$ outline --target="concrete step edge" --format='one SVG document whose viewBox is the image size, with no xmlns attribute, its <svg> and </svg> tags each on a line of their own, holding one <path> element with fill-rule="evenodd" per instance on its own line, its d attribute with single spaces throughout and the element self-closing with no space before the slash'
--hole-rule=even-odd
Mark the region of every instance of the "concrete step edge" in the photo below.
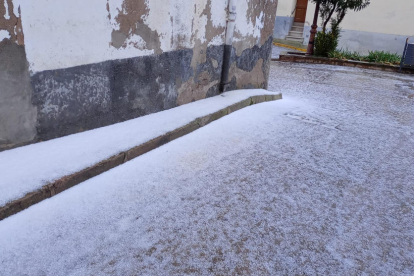
<svg viewBox="0 0 414 276">
<path fill-rule="evenodd" d="M 300 34 L 291 34 L 289 33 L 287 37 L 291 37 L 303 39 L 302 35 Z"/>
<path fill-rule="evenodd" d="M 303 38 L 299 37 L 286 36 L 285 39 L 287 40 L 302 41 L 303 43 Z"/>
<path fill-rule="evenodd" d="M 303 34 L 301 31 L 300 33 L 298 32 L 294 33 L 288 33 L 288 36 L 293 36 L 303 38 Z"/>
<path fill-rule="evenodd" d="M 22 197 L 6 204 L 0 207 L 0 221 L 44 200 L 64 191 L 72 187 L 107 171 L 144 154 L 159 147 L 196 130 L 231 113 L 251 105 L 269 101 L 273 101 L 282 99 L 282 94 L 275 94 L 271 95 L 259 95 L 253 96 L 222 109 L 211 114 L 200 117 L 183 126 L 155 138 L 149 141 L 101 161 L 94 165 L 72 174 L 63 177 L 53 182 L 48 184 L 37 190 L 29 193 Z"/>
</svg>

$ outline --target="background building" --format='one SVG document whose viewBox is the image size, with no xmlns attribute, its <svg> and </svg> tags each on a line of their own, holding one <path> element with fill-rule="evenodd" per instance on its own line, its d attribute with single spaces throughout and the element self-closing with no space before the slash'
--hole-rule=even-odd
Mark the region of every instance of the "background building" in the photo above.
<svg viewBox="0 0 414 276">
<path fill-rule="evenodd" d="M 338 47 L 362 53 L 366 53 L 370 50 L 382 50 L 402 54 L 407 36 L 414 36 L 414 1 L 410 0 L 398 0 L 394 1 L 384 0 L 373 0 L 367 9 L 357 12 L 350 11 L 346 16 L 344 20 L 340 26 L 342 30 Z M 307 44 L 309 40 L 309 33 L 312 23 L 315 9 L 315 5 L 311 1 L 303 0 L 280 0 L 278 6 L 274 34 L 275 38 L 294 40 Z M 321 25 L 322 20 L 319 17 L 318 26 Z M 305 8 L 307 14 L 303 15 L 303 7 Z M 299 9 L 295 9 L 298 5 Z"/>
</svg>

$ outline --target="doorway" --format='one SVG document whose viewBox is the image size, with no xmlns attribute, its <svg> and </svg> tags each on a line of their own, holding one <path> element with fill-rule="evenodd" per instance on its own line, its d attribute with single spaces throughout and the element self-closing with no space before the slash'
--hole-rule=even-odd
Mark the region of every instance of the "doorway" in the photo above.
<svg viewBox="0 0 414 276">
<path fill-rule="evenodd" d="M 306 19 L 306 13 L 308 4 L 308 0 L 297 0 L 296 4 L 294 20 L 293 24 L 288 34 L 285 38 L 287 40 L 294 41 L 299 43 L 303 43 L 304 39 L 303 34 L 305 21 Z"/>
<path fill-rule="evenodd" d="M 296 10 L 295 13 L 294 22 L 304 23 L 306 18 L 306 13 L 308 4 L 308 0 L 297 0 Z"/>
</svg>

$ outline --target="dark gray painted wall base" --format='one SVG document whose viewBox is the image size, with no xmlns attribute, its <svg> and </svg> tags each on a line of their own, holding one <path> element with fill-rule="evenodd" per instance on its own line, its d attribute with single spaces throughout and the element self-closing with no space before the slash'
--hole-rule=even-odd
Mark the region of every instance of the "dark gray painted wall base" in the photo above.
<svg viewBox="0 0 414 276">
<path fill-rule="evenodd" d="M 26 99 L 27 108 L 31 108 L 34 112 L 22 111 L 24 116 L 28 116 L 32 120 L 31 129 L 17 121 L 6 121 L 15 125 L 31 134 L 19 140 L 14 137 L 5 141 L 0 141 L 0 150 L 9 148 L 23 143 L 47 140 L 87 130 L 112 124 L 174 107 L 194 100 L 192 93 L 203 93 L 198 95 L 198 99 L 218 95 L 220 90 L 220 84 L 223 65 L 224 45 L 208 47 L 205 51 L 205 62 L 193 67 L 192 62 L 194 53 L 192 49 L 179 50 L 156 55 L 109 61 L 63 69 L 39 72 L 30 77 L 29 75 L 23 46 L 19 46 L 23 51 L 21 72 L 13 80 L 9 75 L 3 76 L 7 70 L 2 68 L 0 72 L 1 84 L 5 83 L 4 79 L 13 83 L 21 82 L 25 86 L 24 95 L 19 95 L 19 101 Z M 272 37 L 263 45 L 244 50 L 238 57 L 234 46 L 231 50 L 230 64 L 237 72 L 229 75 L 230 80 L 225 87 L 225 91 L 241 88 L 266 88 L 270 62 Z M 246 82 L 246 72 L 252 72 L 260 59 L 264 59 L 260 69 L 265 81 L 257 84 L 257 76 L 249 76 Z M 9 87 L 9 92 L 16 94 L 15 87 L 12 83 Z M 0 136 L 9 130 L 0 129 Z M 191 90 L 188 95 L 183 92 Z"/>
<path fill-rule="evenodd" d="M 207 62 L 198 65 L 196 73 L 191 66 L 193 51 L 189 49 L 164 53 L 160 55 L 146 56 L 105 62 L 58 70 L 45 71 L 32 76 L 32 83 L 34 90 L 34 103 L 39 109 L 37 129 L 38 139 L 44 140 L 66 135 L 123 121 L 177 106 L 178 88 L 192 77 L 196 80 L 201 72 L 208 71 L 211 81 L 220 79 L 220 69 L 213 68 L 212 59 L 221 65 L 222 46 L 214 46 L 207 49 Z M 210 91 L 214 95 L 218 92 Z M 219 88 L 213 86 L 213 90 Z"/>
<path fill-rule="evenodd" d="M 49 139 L 126 120 L 175 106 L 175 101 L 177 97 L 176 84 L 177 80 L 187 81 L 194 73 L 190 66 L 192 53 L 189 49 L 175 52 L 167 53 L 157 56 L 149 56 L 111 61 L 58 70 L 45 71 L 32 76 L 32 83 L 34 90 L 34 104 L 38 107 L 39 111 L 37 128 L 38 138 L 42 140 Z"/>
<path fill-rule="evenodd" d="M 200 85 L 204 85 L 198 76 L 208 71 L 209 78 L 206 84 L 217 81 L 207 92 L 207 97 L 218 95 L 221 76 L 224 46 L 209 46 L 206 51 L 206 62 L 198 65 L 195 73 L 191 65 L 194 50 L 188 49 L 164 53 L 160 55 L 146 56 L 120 60 L 110 61 L 65 69 L 46 71 L 37 74 L 31 77 L 34 92 L 33 103 L 39 109 L 37 128 L 38 139 L 46 140 L 123 121 L 177 106 L 178 89 L 186 82 L 193 80 Z M 260 58 L 264 59 L 262 70 L 268 75 L 272 37 L 261 47 L 255 46 L 242 52 L 238 57 L 234 47 L 232 51 L 231 63 L 235 63 L 237 67 L 249 73 L 255 66 Z M 236 81 L 233 76 L 232 82 L 226 87 L 226 91 L 237 89 Z M 253 84 L 242 88 L 258 88 Z M 261 85 L 264 89 L 266 84 Z"/>
</svg>

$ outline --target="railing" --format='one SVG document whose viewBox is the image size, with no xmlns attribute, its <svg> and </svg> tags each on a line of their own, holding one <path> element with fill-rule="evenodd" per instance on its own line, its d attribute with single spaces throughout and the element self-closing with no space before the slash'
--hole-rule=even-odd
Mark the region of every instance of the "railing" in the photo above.
<svg viewBox="0 0 414 276">
<path fill-rule="evenodd" d="M 295 12 L 297 8 L 297 4 L 296 4 L 291 14 L 291 16 L 294 15 Z"/>
<path fill-rule="evenodd" d="M 400 65 L 400 73 L 403 67 L 407 67 L 414 68 L 414 41 L 410 42 L 410 39 L 414 38 L 414 36 L 407 38 L 402 57 Z"/>
</svg>

